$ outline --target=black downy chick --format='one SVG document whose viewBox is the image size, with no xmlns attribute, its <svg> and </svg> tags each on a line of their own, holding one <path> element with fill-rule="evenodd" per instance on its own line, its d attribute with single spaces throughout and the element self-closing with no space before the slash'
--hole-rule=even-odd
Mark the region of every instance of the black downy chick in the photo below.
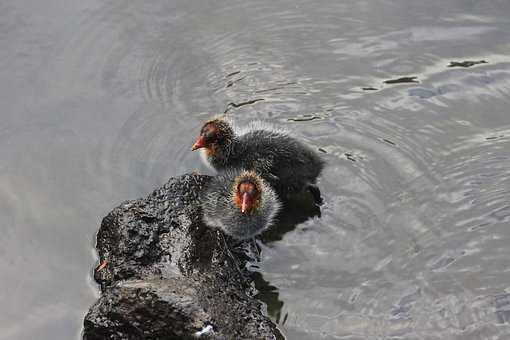
<svg viewBox="0 0 510 340">
<path fill-rule="evenodd" d="M 280 203 L 276 194 L 268 184 L 253 171 L 229 169 L 212 179 L 201 202 L 204 221 L 208 226 L 221 229 L 224 233 L 239 241 L 249 239 L 259 234 L 271 226 L 280 208 Z"/>
<path fill-rule="evenodd" d="M 289 194 L 301 192 L 304 188 L 309 188 L 319 201 L 320 194 L 315 186 L 316 180 L 320 174 L 325 164 L 324 160 L 314 150 L 293 137 L 286 131 L 275 128 L 265 122 L 253 122 L 243 129 L 235 129 L 227 119 L 215 118 L 205 123 L 196 142 L 191 150 L 201 149 L 203 157 L 206 163 L 216 170 L 220 171 L 230 167 L 237 168 L 251 169 L 255 171 L 273 187 L 282 199 Z"/>
</svg>

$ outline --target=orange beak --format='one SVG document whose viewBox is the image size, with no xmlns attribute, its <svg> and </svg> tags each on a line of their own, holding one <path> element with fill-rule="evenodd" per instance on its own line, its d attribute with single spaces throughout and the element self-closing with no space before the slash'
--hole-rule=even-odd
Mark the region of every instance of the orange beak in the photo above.
<svg viewBox="0 0 510 340">
<path fill-rule="evenodd" d="M 191 150 L 193 151 L 204 147 L 206 146 L 206 142 L 204 137 L 202 136 L 201 135 L 193 145 Z"/>
<path fill-rule="evenodd" d="M 251 210 L 252 201 L 251 198 L 248 193 L 245 192 L 243 195 L 242 199 L 241 210 L 242 213 L 246 213 L 250 210 Z"/>
</svg>

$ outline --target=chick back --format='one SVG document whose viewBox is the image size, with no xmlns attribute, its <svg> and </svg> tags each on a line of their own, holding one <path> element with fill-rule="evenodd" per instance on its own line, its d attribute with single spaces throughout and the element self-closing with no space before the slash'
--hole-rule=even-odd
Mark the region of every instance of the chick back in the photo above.
<svg viewBox="0 0 510 340">
<path fill-rule="evenodd" d="M 277 192 L 281 193 L 298 192 L 308 185 L 315 183 L 323 168 L 325 163 L 317 153 L 313 149 L 301 142 L 285 133 L 267 130 L 254 130 L 237 137 L 236 143 L 234 143 L 232 152 L 230 156 L 229 162 L 231 166 L 236 166 L 254 170 L 260 174 Z"/>
</svg>

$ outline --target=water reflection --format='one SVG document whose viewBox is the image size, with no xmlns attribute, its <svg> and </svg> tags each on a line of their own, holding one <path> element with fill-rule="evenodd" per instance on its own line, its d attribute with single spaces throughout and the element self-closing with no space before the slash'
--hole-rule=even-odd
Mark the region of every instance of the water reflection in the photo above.
<svg viewBox="0 0 510 340">
<path fill-rule="evenodd" d="M 417 76 L 411 76 L 407 77 L 402 77 L 394 79 L 385 80 L 384 83 L 387 84 L 391 84 L 410 83 L 419 83 L 418 79 L 417 81 Z"/>
<path fill-rule="evenodd" d="M 471 67 L 476 65 L 488 63 L 487 61 L 483 60 L 480 60 L 476 61 L 461 61 L 463 62 L 454 61 L 450 62 L 448 66 L 446 67 L 461 67 L 466 68 Z"/>
<path fill-rule="evenodd" d="M 292 196 L 283 202 L 283 207 L 277 217 L 277 222 L 273 227 L 266 231 L 261 235 L 261 239 L 264 243 L 268 243 L 281 240 L 285 234 L 295 229 L 299 224 L 312 218 L 321 216 L 320 205 L 320 190 L 314 192 L 307 190 L 300 194 Z"/>
<path fill-rule="evenodd" d="M 256 262 L 260 262 L 260 252 L 262 247 L 266 249 L 271 246 L 271 242 L 280 241 L 286 233 L 293 231 L 298 225 L 306 221 L 315 217 L 320 218 L 321 210 L 320 212 L 321 196 L 319 188 L 313 188 L 317 191 L 306 190 L 299 194 L 287 198 L 283 203 L 283 207 L 277 217 L 275 225 L 263 233 L 260 237 L 262 243 L 257 250 L 259 256 L 250 256 L 251 262 L 250 266 L 251 274 L 253 280 L 257 291 L 256 297 L 266 305 L 268 314 L 277 324 L 284 325 L 288 315 L 287 313 L 282 317 L 281 313 L 284 302 L 279 299 L 278 287 L 272 285 L 264 279 L 263 274 Z"/>
<path fill-rule="evenodd" d="M 278 287 L 272 286 L 269 282 L 265 280 L 260 272 L 253 271 L 252 275 L 257 291 L 256 298 L 264 302 L 267 307 L 267 312 L 270 317 L 278 324 L 284 324 L 284 319 L 281 318 L 281 312 L 284 302 L 279 299 Z"/>
</svg>

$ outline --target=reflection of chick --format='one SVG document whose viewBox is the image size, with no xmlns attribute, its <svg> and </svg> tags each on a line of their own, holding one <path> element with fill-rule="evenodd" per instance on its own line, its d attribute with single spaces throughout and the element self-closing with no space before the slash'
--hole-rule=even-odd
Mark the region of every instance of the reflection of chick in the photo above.
<svg viewBox="0 0 510 340">
<path fill-rule="evenodd" d="M 217 118 L 206 122 L 202 128 L 199 137 L 191 150 L 203 149 L 202 154 L 208 164 L 218 171 L 232 167 L 237 168 L 252 169 L 270 184 L 281 196 L 302 191 L 310 185 L 314 185 L 324 166 L 324 162 L 314 150 L 294 138 L 287 132 L 276 129 L 267 124 L 260 122 L 253 122 L 246 128 L 240 131 L 235 131 L 230 123 L 226 120 Z"/>
<path fill-rule="evenodd" d="M 207 225 L 220 229 L 232 237 L 239 240 L 249 239 L 259 234 L 272 225 L 274 219 L 280 207 L 280 203 L 275 193 L 269 185 L 253 171 L 229 170 L 212 179 L 206 190 L 206 192 L 201 203 L 203 212 L 204 221 Z"/>
</svg>

